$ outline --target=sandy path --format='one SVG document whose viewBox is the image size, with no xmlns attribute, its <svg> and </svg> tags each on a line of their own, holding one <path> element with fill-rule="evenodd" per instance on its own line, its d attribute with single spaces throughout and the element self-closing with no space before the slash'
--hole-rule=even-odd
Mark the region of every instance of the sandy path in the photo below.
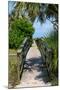
<svg viewBox="0 0 60 90">
<path fill-rule="evenodd" d="M 41 86 L 51 86 L 51 83 L 48 82 L 48 75 L 47 70 L 41 57 L 41 55 L 37 47 L 35 42 L 34 42 L 28 53 L 26 57 L 25 66 L 24 64 L 24 69 L 22 77 L 20 84 L 15 87 L 16 88 L 24 87 L 28 87 Z"/>
</svg>

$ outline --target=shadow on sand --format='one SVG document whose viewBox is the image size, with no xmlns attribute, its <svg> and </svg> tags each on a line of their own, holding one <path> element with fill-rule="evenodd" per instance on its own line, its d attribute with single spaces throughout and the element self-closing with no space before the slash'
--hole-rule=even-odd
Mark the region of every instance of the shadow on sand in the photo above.
<svg viewBox="0 0 60 90">
<path fill-rule="evenodd" d="M 36 74 L 35 80 L 40 80 L 41 81 L 42 80 L 46 83 L 48 83 L 49 79 L 47 69 L 45 63 L 42 58 L 43 57 L 37 57 L 39 58 L 34 58 L 26 59 L 25 63 L 24 64 L 24 71 L 26 72 L 27 71 L 32 73 L 33 70 L 37 70 L 36 71 L 40 73 L 37 75 Z"/>
</svg>

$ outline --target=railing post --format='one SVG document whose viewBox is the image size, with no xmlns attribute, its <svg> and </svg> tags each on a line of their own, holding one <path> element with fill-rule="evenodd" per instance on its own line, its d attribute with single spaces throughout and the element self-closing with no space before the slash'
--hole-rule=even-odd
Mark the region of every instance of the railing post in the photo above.
<svg viewBox="0 0 60 90">
<path fill-rule="evenodd" d="M 51 64 L 52 56 L 52 52 L 53 52 L 51 48 L 49 48 L 48 51 L 48 57 L 49 63 L 47 63 L 48 65 L 48 71 L 50 74 L 51 70 Z"/>
<path fill-rule="evenodd" d="M 18 50 L 17 51 L 17 61 L 18 59 L 17 63 L 18 61 L 17 65 L 18 77 L 18 82 L 20 82 L 20 58 L 21 60 L 20 56 L 21 58 L 22 49 Z"/>
</svg>

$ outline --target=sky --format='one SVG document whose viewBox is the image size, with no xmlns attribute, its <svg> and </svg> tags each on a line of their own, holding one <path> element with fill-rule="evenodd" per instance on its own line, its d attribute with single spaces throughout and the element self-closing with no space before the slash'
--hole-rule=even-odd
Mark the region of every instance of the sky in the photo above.
<svg viewBox="0 0 60 90">
<path fill-rule="evenodd" d="M 34 20 L 33 26 L 35 30 L 34 35 L 33 33 L 33 38 L 39 38 L 43 37 L 43 38 L 48 36 L 54 29 L 53 30 L 53 25 L 50 21 L 46 19 L 46 20 L 42 25 L 38 19 L 38 17 L 36 17 L 35 22 Z"/>
<path fill-rule="evenodd" d="M 46 20 L 42 25 L 38 19 L 38 17 L 36 17 L 34 23 L 33 22 L 33 27 L 35 31 L 34 30 L 33 38 L 39 38 L 43 37 L 43 38 L 48 36 L 51 31 L 53 31 L 53 25 L 50 21 L 46 19 Z M 8 5 L 8 12 L 9 14 L 13 11 L 14 7 L 14 3 L 13 5 L 14 2 L 9 2 Z"/>
<path fill-rule="evenodd" d="M 8 4 L 8 14 L 12 14 L 11 13 L 14 9 L 14 5 L 15 7 L 14 3 L 16 2 L 12 1 L 9 1 Z"/>
</svg>

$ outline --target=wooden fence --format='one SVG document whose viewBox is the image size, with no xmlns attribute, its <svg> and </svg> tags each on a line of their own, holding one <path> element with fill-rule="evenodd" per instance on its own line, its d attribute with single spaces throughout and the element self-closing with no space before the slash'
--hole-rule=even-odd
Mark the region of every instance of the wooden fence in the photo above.
<svg viewBox="0 0 60 90">
<path fill-rule="evenodd" d="M 30 48 L 32 43 L 30 38 L 25 38 L 23 42 L 20 46 L 19 49 L 18 49 L 16 54 L 9 54 L 9 61 L 16 60 L 16 62 L 15 67 L 16 65 L 15 69 L 17 73 L 15 74 L 18 76 L 16 76 L 16 80 L 10 80 L 9 78 L 9 85 L 8 83 L 9 87 L 9 88 L 13 87 L 17 84 L 16 81 L 19 83 L 21 78 L 24 66 L 24 62 L 26 58 L 27 53 L 29 49 Z M 10 70 L 9 72 L 9 77 L 10 75 L 11 74 L 12 74 Z M 11 76 L 14 77 L 15 77 L 15 76 Z M 11 63 L 10 61 L 9 63 Z M 12 66 L 13 66 L 13 65 L 12 64 Z M 14 74 L 13 73 L 13 75 L 14 75 Z M 12 79 L 12 78 L 11 77 L 11 79 Z M 11 83 L 13 84 L 10 84 Z"/>
<path fill-rule="evenodd" d="M 29 49 L 30 48 L 32 43 L 29 38 L 25 38 L 21 46 L 20 45 L 20 49 L 17 50 L 18 63 L 18 81 L 20 81 L 20 78 L 23 71 L 24 62 L 26 58 L 27 53 Z"/>
<path fill-rule="evenodd" d="M 49 48 L 47 44 L 48 43 L 46 43 L 41 39 L 37 39 L 36 42 L 39 49 L 41 53 L 41 55 L 47 67 L 48 72 L 50 75 L 51 69 L 51 62 L 53 59 L 53 52 L 52 48 Z"/>
</svg>

